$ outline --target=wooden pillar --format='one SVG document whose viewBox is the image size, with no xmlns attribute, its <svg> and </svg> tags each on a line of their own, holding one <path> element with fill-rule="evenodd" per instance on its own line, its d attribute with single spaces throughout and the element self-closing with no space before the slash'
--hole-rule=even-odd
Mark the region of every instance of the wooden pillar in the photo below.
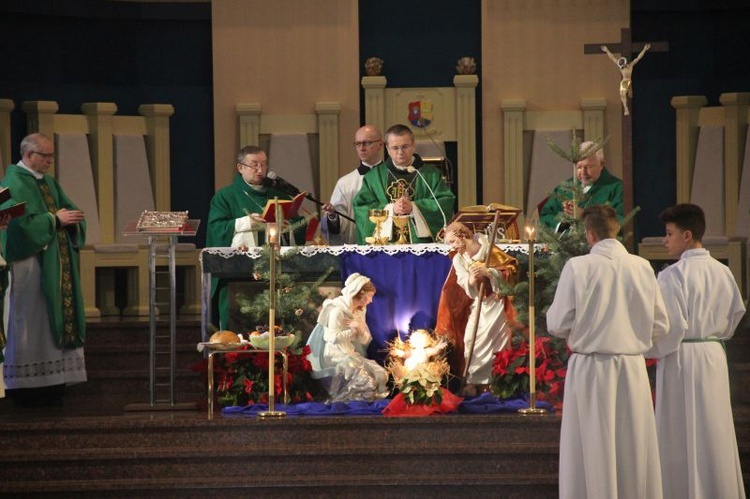
<svg viewBox="0 0 750 499">
<path fill-rule="evenodd" d="M 366 124 L 374 125 L 384 134 L 386 128 L 385 117 L 385 88 L 388 80 L 383 76 L 366 76 L 361 78 L 361 84 L 364 89 L 365 97 L 365 118 Z"/>
<path fill-rule="evenodd" d="M 698 136 L 698 120 L 701 108 L 707 104 L 707 99 L 703 96 L 679 96 L 671 98 L 671 106 L 676 109 L 676 203 L 688 203 L 690 199 L 692 177 L 694 170 Z"/>
<path fill-rule="evenodd" d="M 260 103 L 248 103 L 244 104 L 237 104 L 236 109 L 239 123 L 239 148 L 252 145 L 260 146 L 260 118 L 262 110 Z"/>
<path fill-rule="evenodd" d="M 525 124 L 526 101 L 518 99 L 501 100 L 501 107 L 503 114 L 503 144 L 504 170 L 505 174 L 504 185 L 505 204 L 520 207 L 526 206 L 525 197 L 526 187 L 523 156 L 523 135 Z"/>
<path fill-rule="evenodd" d="M 476 89 L 479 80 L 477 75 L 455 75 L 453 81 L 456 88 L 456 137 L 458 149 L 457 159 L 458 163 L 457 181 L 458 207 L 477 205 L 477 177 L 476 140 Z"/>
<path fill-rule="evenodd" d="M 81 108 L 89 123 L 89 129 L 88 140 L 97 195 L 100 221 L 101 243 L 106 244 L 115 244 L 115 202 L 114 187 L 115 183 L 114 168 L 113 133 L 113 117 L 117 110 L 117 106 L 113 103 L 84 103 Z"/>
<path fill-rule="evenodd" d="M 9 99 L 0 99 L 0 176 L 4 176 L 5 166 L 10 164 L 12 160 L 12 153 L 10 114 L 15 107 L 15 105 L 13 101 Z"/>
<path fill-rule="evenodd" d="M 601 140 L 605 137 L 604 120 L 604 114 L 606 109 L 607 103 L 605 98 L 581 99 L 581 107 L 583 114 L 583 128 L 584 132 L 583 141 L 597 141 Z"/>
<path fill-rule="evenodd" d="M 26 101 L 22 103 L 22 110 L 27 114 L 27 133 L 42 133 L 54 141 L 55 125 L 55 116 L 59 108 L 57 102 L 53 101 Z M 55 174 L 55 166 L 53 162 L 47 173 L 53 177 Z"/>
<path fill-rule="evenodd" d="M 174 113 L 174 106 L 167 104 L 140 105 L 138 111 L 146 120 L 147 137 L 146 141 L 148 161 L 154 195 L 155 209 L 159 211 L 170 211 L 171 207 L 170 162 L 170 132 L 169 119 Z"/>
<path fill-rule="evenodd" d="M 315 108 L 317 119 L 317 125 L 319 145 L 319 194 L 322 199 L 329 199 L 339 177 L 339 119 L 342 105 L 338 102 L 317 102 Z"/>
<path fill-rule="evenodd" d="M 750 93 L 725 93 L 720 95 L 720 101 L 724 108 L 724 166 L 725 234 L 731 237 L 735 235 L 736 229 L 740 182 L 742 173 L 748 117 L 748 104 L 750 104 Z"/>
</svg>

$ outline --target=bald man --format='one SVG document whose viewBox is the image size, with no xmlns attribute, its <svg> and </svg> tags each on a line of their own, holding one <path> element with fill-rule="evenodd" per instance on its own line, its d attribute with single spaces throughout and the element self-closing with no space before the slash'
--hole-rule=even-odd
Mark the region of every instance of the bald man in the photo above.
<svg viewBox="0 0 750 499">
<path fill-rule="evenodd" d="M 383 142 L 381 132 L 375 127 L 371 125 L 365 125 L 357 130 L 354 139 L 354 145 L 360 159 L 360 165 L 353 171 L 340 178 L 335 186 L 330 202 L 323 205 L 324 216 L 322 222 L 322 230 L 327 237 L 329 244 L 333 245 L 350 244 L 357 244 L 356 227 L 354 223 L 338 215 L 336 211 L 354 218 L 353 205 L 352 201 L 361 188 L 364 175 L 374 167 L 382 163 Z"/>
</svg>

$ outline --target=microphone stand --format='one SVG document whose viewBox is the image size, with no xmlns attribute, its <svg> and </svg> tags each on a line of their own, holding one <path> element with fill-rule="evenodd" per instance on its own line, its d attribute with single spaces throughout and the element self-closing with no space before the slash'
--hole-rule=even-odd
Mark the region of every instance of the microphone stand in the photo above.
<svg viewBox="0 0 750 499">
<path fill-rule="evenodd" d="M 298 188 L 282 179 L 276 175 L 272 177 L 267 176 L 264 182 L 268 179 L 271 183 L 266 185 L 270 185 L 292 196 L 296 196 L 301 192 Z M 325 204 L 317 199 L 308 192 L 307 191 L 304 197 L 321 207 Z M 347 215 L 334 209 L 333 212 L 346 219 L 356 224 L 355 220 Z"/>
<path fill-rule="evenodd" d="M 325 204 L 318 200 L 309 193 L 305 194 L 305 198 L 317 204 L 317 205 L 322 207 Z M 356 224 L 355 220 L 347 215 L 340 212 L 334 209 L 333 212 L 346 219 Z"/>
</svg>

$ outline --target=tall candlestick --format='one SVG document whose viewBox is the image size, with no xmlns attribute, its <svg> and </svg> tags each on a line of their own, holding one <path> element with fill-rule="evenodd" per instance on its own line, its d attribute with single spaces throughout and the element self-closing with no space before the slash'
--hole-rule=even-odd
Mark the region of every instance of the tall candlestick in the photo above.
<svg viewBox="0 0 750 499">
<path fill-rule="evenodd" d="M 277 197 L 275 198 L 276 208 L 276 221 L 272 223 L 268 224 L 267 231 L 269 251 L 269 318 L 268 335 L 269 333 L 268 358 L 269 365 L 268 372 L 268 411 L 263 411 L 258 413 L 258 418 L 264 419 L 271 418 L 282 418 L 286 416 L 285 412 L 275 410 L 275 358 L 276 354 L 275 347 L 275 325 L 277 257 L 279 250 L 279 224 L 283 217 Z"/>
<path fill-rule="evenodd" d="M 519 409 L 519 413 L 527 415 L 542 414 L 546 413 L 546 409 L 536 408 L 536 377 L 535 372 L 536 368 L 535 349 L 535 296 L 534 283 L 535 279 L 534 274 L 534 241 L 535 227 L 529 223 L 526 227 L 528 246 L 528 283 L 529 290 L 528 303 L 528 321 L 529 331 L 528 335 L 529 353 L 529 358 L 528 362 L 529 370 L 529 407 L 525 408 Z"/>
</svg>

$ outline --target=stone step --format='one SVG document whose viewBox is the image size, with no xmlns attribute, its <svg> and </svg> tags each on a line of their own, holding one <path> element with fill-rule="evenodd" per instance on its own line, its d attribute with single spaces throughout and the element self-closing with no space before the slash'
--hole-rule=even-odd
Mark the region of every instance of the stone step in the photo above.
<svg viewBox="0 0 750 499">
<path fill-rule="evenodd" d="M 148 345 L 150 334 L 150 324 L 147 319 L 125 320 L 111 320 L 99 320 L 87 322 L 87 344 L 94 345 L 103 345 L 114 344 L 118 345 L 137 344 Z M 201 342 L 201 328 L 199 319 L 182 319 L 177 321 L 175 329 L 178 342 L 193 343 Z M 170 329 L 168 321 L 159 320 L 157 324 L 157 335 L 169 335 Z"/>
<path fill-rule="evenodd" d="M 538 419 L 519 416 L 452 416 L 429 418 L 400 418 L 366 417 L 297 418 L 263 421 L 252 418 L 221 418 L 211 421 L 198 416 L 152 418 L 84 418 L 60 421 L 0 423 L 0 438 L 8 452 L 0 454 L 0 493 L 106 493 L 125 490 L 141 498 L 140 491 L 162 491 L 162 497 L 184 497 L 184 491 L 200 489 L 213 495 L 222 487 L 232 493 L 255 493 L 294 494 L 304 490 L 314 495 L 332 495 L 359 490 L 399 496 L 404 488 L 425 491 L 488 492 L 493 487 L 532 487 L 516 497 L 555 497 L 560 417 L 553 415 Z"/>
<path fill-rule="evenodd" d="M 119 370 L 117 371 L 95 372 L 88 371 L 88 382 L 71 386 L 66 389 L 66 405 L 75 406 L 81 404 L 112 409 L 121 408 L 129 404 L 142 403 L 150 400 L 150 381 L 148 371 L 140 370 Z M 198 373 L 186 370 L 177 370 L 175 380 L 175 397 L 178 402 L 197 403 L 205 401 L 207 391 L 203 377 Z M 168 387 L 157 387 L 155 392 L 157 400 L 168 400 L 170 396 Z M 167 375 L 163 381 L 168 383 L 169 379 Z M 157 378 L 158 383 L 163 380 Z"/>
<path fill-rule="evenodd" d="M 727 357 L 729 362 L 750 363 L 750 331 L 738 330 L 733 338 L 726 342 Z"/>
<path fill-rule="evenodd" d="M 731 398 L 733 407 L 750 407 L 750 390 L 747 389 L 750 385 L 750 363 L 735 363 L 729 363 L 730 388 Z"/>
<path fill-rule="evenodd" d="M 421 476 L 416 469 L 406 476 L 398 475 L 385 479 L 381 476 L 357 476 L 355 484 L 349 474 L 330 475 L 318 478 L 306 476 L 304 480 L 273 484 L 259 483 L 255 474 L 216 478 L 205 478 L 201 477 L 116 479 L 103 483 L 84 480 L 69 480 L 58 482 L 18 482 L 14 484 L 12 498 L 36 498 L 41 493 L 53 493 L 55 497 L 76 498 L 101 498 L 105 492 L 107 498 L 175 498 L 182 499 L 214 497 L 302 498 L 313 497 L 338 498 L 413 498 L 417 497 L 432 498 L 501 497 L 505 499 L 554 499 L 558 497 L 557 473 L 536 474 L 532 477 L 495 472 L 489 476 L 470 472 L 453 473 L 444 471 L 437 476 Z"/>
<path fill-rule="evenodd" d="M 142 369 L 148 371 L 150 359 L 150 347 L 148 341 L 141 344 L 128 344 L 118 345 L 114 344 L 100 345 L 86 345 L 85 350 L 86 368 L 89 373 L 93 372 L 129 369 Z M 196 350 L 197 341 L 193 343 L 178 343 L 175 350 L 176 358 L 175 358 L 177 369 L 187 369 L 203 360 L 203 355 Z M 157 364 L 163 363 L 168 366 L 170 360 L 169 345 L 163 346 L 159 343 L 156 350 L 156 360 Z"/>
<path fill-rule="evenodd" d="M 0 455 L 0 493 L 26 498 L 49 492 L 58 497 L 204 497 L 222 494 L 285 497 L 481 497 L 556 498 L 560 416 L 555 414 L 537 417 L 514 415 L 455 415 L 425 418 L 343 417 L 306 417 L 266 420 L 251 418 L 220 418 L 210 421 L 196 413 L 114 418 L 88 417 L 40 421 L 0 422 L 0 438 L 5 450 Z M 735 415 L 739 438 L 750 434 L 750 420 L 745 412 Z M 750 447 L 746 439 L 740 446 L 743 468 L 750 466 Z"/>
</svg>

